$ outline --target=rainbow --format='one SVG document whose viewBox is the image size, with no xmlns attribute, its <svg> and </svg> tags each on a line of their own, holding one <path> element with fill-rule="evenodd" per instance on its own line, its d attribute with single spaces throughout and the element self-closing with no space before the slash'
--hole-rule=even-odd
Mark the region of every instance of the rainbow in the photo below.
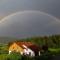
<svg viewBox="0 0 60 60">
<path fill-rule="evenodd" d="M 53 16 L 47 13 L 40 11 L 31 10 L 27 11 L 21 11 L 14 13 L 11 14 L 7 16 L 0 20 L 0 23 L 4 23 L 2 22 L 8 20 L 8 18 L 12 17 L 18 14 L 30 13 L 33 12 L 34 13 L 38 13 L 39 15 L 39 13 L 50 17 L 57 21 L 58 22 L 60 22 L 60 20 Z"/>
</svg>

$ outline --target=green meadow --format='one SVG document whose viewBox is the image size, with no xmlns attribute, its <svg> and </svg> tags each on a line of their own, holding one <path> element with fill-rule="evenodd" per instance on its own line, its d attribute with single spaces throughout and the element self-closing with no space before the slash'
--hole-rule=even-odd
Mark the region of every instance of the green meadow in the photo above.
<svg viewBox="0 0 60 60">
<path fill-rule="evenodd" d="M 38 56 L 32 57 L 22 56 L 18 53 L 13 53 L 9 55 L 8 52 L 9 44 L 12 42 L 4 43 L 6 44 L 1 43 L 0 46 L 0 60 L 52 60 L 52 58 L 54 58 L 59 55 L 60 57 L 60 35 L 53 35 L 51 36 L 38 37 L 35 37 L 27 38 L 19 40 L 15 40 L 18 41 L 25 41 L 29 42 L 27 41 L 32 42 L 36 44 L 41 47 L 42 47 L 42 46 L 47 44 L 48 46 L 48 51 L 43 53 L 43 54 L 40 55 L 42 56 Z"/>
</svg>

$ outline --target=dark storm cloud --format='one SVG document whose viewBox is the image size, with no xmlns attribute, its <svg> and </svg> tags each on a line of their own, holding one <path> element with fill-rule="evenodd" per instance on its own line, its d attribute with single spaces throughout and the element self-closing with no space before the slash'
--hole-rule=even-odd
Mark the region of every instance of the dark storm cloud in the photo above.
<svg viewBox="0 0 60 60">
<path fill-rule="evenodd" d="M 5 21 L 1 24 L 0 22 L 0 36 L 15 36 L 19 37 L 17 36 L 22 37 L 26 36 L 39 35 L 53 34 L 57 34 L 60 33 L 60 22 L 50 16 L 49 16 L 35 12 L 30 13 L 32 14 L 28 13 L 30 14 L 27 13 L 19 15 L 21 14 L 19 14 L 8 19 L 6 20 L 8 21 Z M 2 17 L 10 14 L 15 13 L 19 11 L 29 10 L 33 10 L 47 12 L 47 13 L 56 17 L 60 18 L 60 0 L 0 0 L 0 16 L 2 16 Z"/>
<path fill-rule="evenodd" d="M 1 16 L 6 15 L 19 11 L 28 10 L 38 10 L 46 12 L 52 15 L 60 18 L 60 0 L 1 0 L 0 3 L 0 15 L 3 15 Z"/>
<path fill-rule="evenodd" d="M 21 37 L 35 36 L 40 35 L 46 35 L 55 34 L 59 34 L 60 32 L 60 21 L 57 19 L 53 17 L 48 15 L 49 14 L 42 13 L 38 11 L 25 11 L 23 12 L 19 12 L 15 14 L 13 14 L 3 19 L 1 23 L 0 21 L 0 36 L 8 36 Z"/>
</svg>

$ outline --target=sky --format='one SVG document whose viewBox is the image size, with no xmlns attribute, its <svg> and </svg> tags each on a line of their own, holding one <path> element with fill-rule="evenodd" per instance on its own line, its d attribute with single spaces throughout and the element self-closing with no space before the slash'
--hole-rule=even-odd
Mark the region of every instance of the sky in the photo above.
<svg viewBox="0 0 60 60">
<path fill-rule="evenodd" d="M 33 36 L 37 35 L 41 35 L 54 34 L 59 34 L 60 32 L 60 20 L 59 22 L 60 18 L 60 0 L 0 0 L 0 21 L 1 19 L 0 24 L 0 36 L 12 36 L 19 37 L 30 36 L 34 35 Z"/>
<path fill-rule="evenodd" d="M 18 37 L 22 38 L 25 37 L 38 36 L 50 35 L 55 34 L 59 34 L 60 32 L 60 20 L 50 15 L 39 11 L 33 11 L 35 10 L 31 11 L 33 10 L 28 11 L 30 10 L 27 11 L 14 13 L 15 14 L 9 15 L 9 16 L 4 18 L 4 20 L 3 18 L 1 22 L 0 20 L 0 36 L 5 36 L 16 37 L 20 38 Z"/>
<path fill-rule="evenodd" d="M 58 18 L 60 18 L 60 0 L 0 0 L 0 18 L 2 18 L 6 16 L 11 14 L 12 13 L 19 12 L 17 11 L 30 10 L 37 10 L 45 12 Z"/>
</svg>

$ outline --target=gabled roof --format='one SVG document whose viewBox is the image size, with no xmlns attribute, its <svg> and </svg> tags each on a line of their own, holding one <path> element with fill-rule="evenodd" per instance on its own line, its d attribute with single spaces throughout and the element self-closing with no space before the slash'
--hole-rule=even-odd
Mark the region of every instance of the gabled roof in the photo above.
<svg viewBox="0 0 60 60">
<path fill-rule="evenodd" d="M 22 45 L 24 45 L 34 51 L 35 51 L 35 52 L 40 50 L 41 48 L 40 47 L 36 45 L 31 42 L 13 42 L 15 43 L 19 46 L 23 48 L 24 49 L 26 48 Z"/>
<path fill-rule="evenodd" d="M 17 44 L 21 47 L 25 49 L 26 48 L 22 45 L 24 45 L 28 47 L 34 44 L 30 42 L 14 42 Z"/>
<path fill-rule="evenodd" d="M 30 49 L 36 52 L 41 50 L 42 49 L 38 46 L 36 45 L 33 45 L 29 46 Z"/>
<path fill-rule="evenodd" d="M 29 42 L 16 42 L 16 44 L 20 45 L 18 46 L 22 45 L 26 45 L 27 47 L 33 45 L 33 43 Z"/>
</svg>

